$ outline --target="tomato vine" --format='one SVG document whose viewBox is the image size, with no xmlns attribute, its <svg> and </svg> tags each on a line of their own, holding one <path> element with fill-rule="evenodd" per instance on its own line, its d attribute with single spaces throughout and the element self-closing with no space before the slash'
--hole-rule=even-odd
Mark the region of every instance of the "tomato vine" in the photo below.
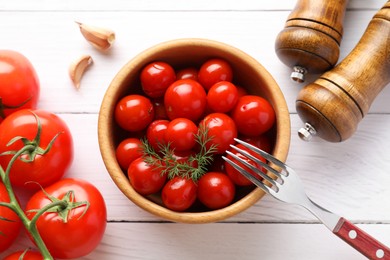
<svg viewBox="0 0 390 260">
<path fill-rule="evenodd" d="M 36 223 L 41 215 L 47 212 L 56 212 L 62 217 L 64 222 L 66 223 L 69 211 L 77 207 L 86 206 L 85 211 L 87 211 L 90 203 L 86 201 L 80 202 L 73 202 L 74 193 L 70 190 L 61 200 L 47 194 L 46 195 L 52 202 L 40 209 L 34 210 L 36 213 L 34 217 L 30 220 L 22 208 L 16 196 L 9 177 L 11 169 L 16 160 L 19 159 L 25 163 L 29 163 L 33 162 L 36 155 L 43 155 L 49 152 L 53 144 L 61 132 L 54 136 L 46 148 L 39 147 L 42 127 L 38 116 L 32 111 L 37 121 L 37 133 L 33 140 L 30 140 L 24 137 L 20 136 L 15 137 L 8 142 L 7 147 L 18 141 L 23 142 L 24 146 L 18 150 L 12 150 L 1 153 L 0 156 L 9 155 L 13 155 L 5 170 L 0 164 L 0 176 L 2 182 L 6 188 L 9 198 L 9 202 L 0 202 L 0 207 L 6 207 L 15 212 L 33 239 L 41 254 L 44 259 L 53 259 L 53 258 L 46 246 L 39 233 Z M 27 159 L 22 157 L 27 154 Z M 0 218 L 0 220 L 5 220 L 7 219 Z"/>
</svg>

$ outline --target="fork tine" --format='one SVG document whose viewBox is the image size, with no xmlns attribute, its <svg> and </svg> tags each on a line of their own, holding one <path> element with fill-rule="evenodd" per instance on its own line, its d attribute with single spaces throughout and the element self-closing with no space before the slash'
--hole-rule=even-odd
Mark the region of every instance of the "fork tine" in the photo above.
<svg viewBox="0 0 390 260">
<path fill-rule="evenodd" d="M 271 183 L 272 185 L 276 187 L 277 185 L 277 184 L 274 179 L 273 179 L 269 176 L 256 167 L 252 165 L 246 161 L 240 158 L 236 155 L 230 152 L 231 151 L 226 151 L 227 154 L 231 156 L 235 159 L 249 168 L 253 171 L 258 175 L 264 179 L 265 179 Z M 239 148 L 236 149 L 240 150 Z"/>
<path fill-rule="evenodd" d="M 264 168 L 268 171 L 272 172 L 272 173 L 283 181 L 280 172 L 273 168 L 271 166 L 257 158 L 248 152 L 237 147 L 233 145 L 230 145 L 230 147 L 244 155 Z M 270 178 L 269 179 L 273 180 L 274 179 Z M 266 179 L 268 180 L 268 178 L 265 178 Z"/>
<path fill-rule="evenodd" d="M 272 191 L 274 191 L 268 186 L 263 183 L 248 172 L 245 170 L 240 166 L 228 158 L 224 156 L 221 157 L 237 170 L 247 178 L 251 181 L 258 187 L 260 188 L 265 192 L 272 195 Z"/>
<path fill-rule="evenodd" d="M 271 162 L 276 165 L 282 169 L 287 173 L 288 173 L 288 167 L 281 161 L 270 154 L 264 151 L 259 148 L 252 145 L 246 142 L 236 138 L 234 138 L 235 141 L 241 144 L 247 148 L 259 154 L 263 157 L 268 161 Z M 278 173 L 280 173 L 279 171 Z"/>
</svg>

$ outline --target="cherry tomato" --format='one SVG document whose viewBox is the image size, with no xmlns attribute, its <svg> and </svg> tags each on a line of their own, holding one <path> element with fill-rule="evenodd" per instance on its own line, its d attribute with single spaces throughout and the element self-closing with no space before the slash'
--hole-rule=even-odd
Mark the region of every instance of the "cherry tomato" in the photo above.
<svg viewBox="0 0 390 260">
<path fill-rule="evenodd" d="M 0 122 L 7 116 L 18 110 L 29 108 L 34 110 L 37 106 L 40 92 L 40 86 L 38 77 L 34 68 L 28 59 L 20 53 L 10 50 L 0 50 Z"/>
<path fill-rule="evenodd" d="M 122 169 L 127 170 L 132 161 L 133 161 L 143 155 L 142 148 L 142 142 L 137 138 L 127 138 L 120 142 L 120 143 L 116 149 L 116 158 L 118 162 Z"/>
<path fill-rule="evenodd" d="M 184 118 L 176 118 L 169 123 L 166 133 L 165 137 L 167 142 L 171 144 L 171 148 L 178 151 L 183 151 L 192 149 L 196 145 L 196 140 L 195 136 L 198 131 L 198 127 L 191 120 Z"/>
<path fill-rule="evenodd" d="M 267 152 L 267 153 L 271 153 L 272 151 L 272 144 L 271 140 L 269 136 L 265 134 L 262 134 L 262 135 L 251 137 L 241 136 L 240 139 L 253 145 Z"/>
<path fill-rule="evenodd" d="M 167 63 L 158 61 L 148 64 L 141 72 L 140 77 L 142 88 L 146 95 L 153 98 L 162 97 L 167 89 L 176 79 L 176 75 L 174 69 Z"/>
<path fill-rule="evenodd" d="M 235 108 L 231 111 L 231 115 L 237 126 L 238 131 L 243 135 L 252 136 L 257 136 L 262 134 L 269 130 L 273 126 L 275 122 L 275 113 L 273 108 L 269 102 L 265 99 L 261 97 L 252 95 L 247 95 L 240 98 L 239 99 Z"/>
<path fill-rule="evenodd" d="M 183 211 L 187 209 L 192 206 L 196 199 L 197 195 L 197 187 L 195 183 L 190 179 L 179 177 L 174 177 L 173 179 L 169 180 L 163 189 L 161 194 L 162 200 L 165 206 L 169 209 L 176 211 Z"/>
<path fill-rule="evenodd" d="M 154 120 L 164 119 L 168 119 L 164 102 L 163 98 L 159 99 L 153 99 L 152 102 L 154 108 L 155 114 Z"/>
<path fill-rule="evenodd" d="M 178 71 L 177 70 L 176 77 L 177 80 L 182 79 L 191 79 L 197 81 L 198 77 L 198 70 L 196 68 L 192 67 L 190 67 L 182 69 Z"/>
<path fill-rule="evenodd" d="M 235 184 L 239 186 L 250 186 L 254 184 L 244 176 L 237 170 L 232 166 L 229 163 L 225 162 L 226 173 Z M 262 167 L 237 151 L 231 148 L 229 151 L 241 159 L 253 166 L 259 169 L 262 169 Z M 257 179 L 261 180 L 262 178 L 251 169 L 243 164 L 239 162 L 231 156 L 227 154 L 227 158 L 234 162 L 257 178 Z M 247 148 L 241 144 L 237 144 L 236 147 L 248 152 L 260 160 L 264 162 L 266 162 L 266 160 L 262 157 Z"/>
<path fill-rule="evenodd" d="M 37 228 L 43 240 L 52 256 L 55 258 L 75 259 L 87 255 L 98 246 L 105 232 L 107 215 L 106 206 L 103 197 L 96 187 L 84 180 L 67 178 L 59 181 L 50 186 L 45 188 L 45 192 L 41 190 L 34 194 L 27 203 L 26 208 L 27 218 L 32 219 L 36 213 L 34 210 L 42 208 L 52 202 L 49 197 L 53 197 L 60 200 L 65 199 L 65 195 L 71 190 L 74 196 L 70 196 L 69 202 L 89 202 L 89 206 L 83 204 L 72 209 L 66 208 L 61 211 L 69 210 L 66 222 L 59 212 L 60 208 L 53 212 L 47 212 L 40 216 L 37 222 Z"/>
<path fill-rule="evenodd" d="M 222 59 L 216 58 L 215 59 L 211 59 L 207 61 L 203 64 L 199 70 L 198 76 L 198 80 L 204 88 L 208 90 L 216 83 L 220 81 L 227 81 L 231 82 L 233 78 L 233 71 L 231 65 L 226 61 Z"/>
<path fill-rule="evenodd" d="M 236 104 L 238 100 L 238 91 L 236 87 L 233 83 L 226 81 L 220 81 L 212 86 L 209 90 L 207 94 L 207 104 L 211 109 L 213 111 L 217 112 L 226 113 L 233 109 Z"/>
<path fill-rule="evenodd" d="M 117 104 L 115 110 L 115 119 L 119 126 L 126 130 L 131 131 L 140 131 L 144 129 L 151 123 L 154 118 L 154 109 L 153 105 L 149 99 L 141 95 L 128 95 L 121 99 Z"/>
<path fill-rule="evenodd" d="M 167 144 L 166 135 L 167 129 L 169 124 L 169 120 L 155 120 L 148 126 L 146 134 L 146 137 L 149 143 L 153 148 L 156 152 L 160 150 L 160 146 L 163 145 Z"/>
<path fill-rule="evenodd" d="M 17 251 L 3 258 L 3 260 L 36 260 L 43 260 L 43 259 L 42 255 L 38 252 L 34 251 Z M 21 258 L 22 257 L 24 258 Z"/>
<path fill-rule="evenodd" d="M 15 212 L 8 208 L 0 205 L 0 253 L 4 251 L 9 248 L 16 239 L 17 238 L 22 225 L 22 224 Z M 5 186 L 0 180 L 0 202 L 7 202 L 5 203 L 11 202 Z"/>
<path fill-rule="evenodd" d="M 198 182 L 198 199 L 206 206 L 211 209 L 219 209 L 229 205 L 233 201 L 235 194 L 235 187 L 233 183 L 226 174 L 219 172 L 208 172 L 201 177 Z"/>
<path fill-rule="evenodd" d="M 225 151 L 229 149 L 230 145 L 235 143 L 234 138 L 238 137 L 237 136 L 237 129 L 235 124 L 232 118 L 225 114 L 221 113 L 213 113 L 208 115 L 204 118 L 200 124 L 200 126 L 204 126 L 208 131 L 208 137 L 212 139 L 205 145 L 209 150 L 212 145 L 216 145 L 216 154 L 221 154 L 225 153 Z"/>
<path fill-rule="evenodd" d="M 173 83 L 167 90 L 164 97 L 164 101 L 168 117 L 172 120 L 180 117 L 187 118 L 195 122 L 202 116 L 205 110 L 206 106 L 206 93 L 203 87 L 196 81 L 189 79 L 181 79 Z"/>
<path fill-rule="evenodd" d="M 33 110 L 24 109 L 16 112 L 7 117 L 0 125 L 0 154 L 6 151 L 19 150 L 24 146 L 22 140 L 18 140 L 11 145 L 7 146 L 8 142 L 16 136 L 24 137 L 31 141 L 36 137 L 38 129 L 37 119 L 34 114 L 38 117 L 42 130 L 38 146 L 45 150 L 48 147 L 51 141 L 55 138 L 49 151 L 43 155 L 37 154 L 32 158 L 29 154 L 23 154 L 13 165 L 10 172 L 10 180 L 13 185 L 30 189 L 39 189 L 38 183 L 43 187 L 58 181 L 68 170 L 73 160 L 73 140 L 69 129 L 64 121 L 59 117 L 53 113 L 42 110 Z M 5 169 L 13 156 L 11 155 L 0 156 L 0 165 Z M 22 157 L 24 160 L 33 159 L 30 163 L 21 160 Z M 34 151 L 30 153 L 34 154 L 38 147 Z M 28 184 L 26 182 L 33 182 Z"/>
<path fill-rule="evenodd" d="M 149 195 L 157 192 L 161 190 L 161 189 L 165 183 L 167 176 L 161 172 L 159 168 L 149 165 L 145 162 L 143 156 L 133 161 L 130 165 L 127 172 L 128 173 L 128 177 L 132 186 L 136 191 L 142 195 Z"/>
</svg>

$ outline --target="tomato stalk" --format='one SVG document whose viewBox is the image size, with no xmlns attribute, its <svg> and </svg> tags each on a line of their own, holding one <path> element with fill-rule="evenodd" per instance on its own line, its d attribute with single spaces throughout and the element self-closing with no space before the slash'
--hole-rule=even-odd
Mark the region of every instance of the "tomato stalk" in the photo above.
<svg viewBox="0 0 390 260">
<path fill-rule="evenodd" d="M 32 222 L 26 215 L 19 203 L 14 192 L 9 176 L 10 171 L 14 162 L 23 154 L 34 149 L 34 145 L 26 145 L 15 153 L 8 165 L 5 171 L 0 165 L 0 172 L 2 181 L 6 188 L 10 199 L 10 203 L 0 202 L 0 206 L 7 207 L 16 213 L 23 224 L 33 238 L 40 252 L 44 259 L 53 259 L 45 244 L 42 239 L 36 227 L 35 222 Z"/>
</svg>

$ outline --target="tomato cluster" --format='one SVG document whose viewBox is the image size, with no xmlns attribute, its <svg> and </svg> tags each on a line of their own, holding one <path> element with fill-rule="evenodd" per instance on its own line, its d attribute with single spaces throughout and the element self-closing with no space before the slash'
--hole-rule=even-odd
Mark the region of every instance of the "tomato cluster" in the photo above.
<svg viewBox="0 0 390 260">
<path fill-rule="evenodd" d="M 106 227 L 106 208 L 104 200 L 101 194 L 92 184 L 80 179 L 63 178 L 70 167 L 74 157 L 73 141 L 71 133 L 65 122 L 58 116 L 48 111 L 36 109 L 39 95 L 39 81 L 32 64 L 21 54 L 17 52 L 0 50 L 0 174 L 0 253 L 8 249 L 16 239 L 23 225 L 31 232 L 35 216 L 37 220 L 34 225 L 52 257 L 66 259 L 78 258 L 89 253 L 100 243 Z M 43 259 L 44 254 L 34 251 L 27 251 L 9 255 L 4 259 L 19 259 L 22 254 L 24 259 Z M 22 209 L 16 197 L 21 190 L 25 190 L 22 196 L 27 198 L 26 208 Z M 39 247 L 35 236 L 30 232 L 30 238 Z M 50 204 L 54 205 L 46 211 L 41 210 Z"/>
<path fill-rule="evenodd" d="M 211 58 L 198 67 L 194 66 L 175 68 L 162 60 L 148 63 L 140 72 L 140 92 L 128 94 L 117 102 L 114 112 L 115 121 L 126 133 L 125 137 L 119 140 L 116 152 L 118 163 L 126 173 L 133 188 L 140 194 L 153 199 L 157 194 L 165 207 L 175 211 L 190 211 L 196 208 L 212 210 L 222 208 L 229 205 L 239 198 L 238 190 L 252 188 L 252 184 L 226 163 L 221 158 L 235 141 L 237 137 L 247 141 L 267 151 L 271 152 L 273 143 L 271 131 L 276 119 L 274 109 L 266 99 L 257 95 L 248 94 L 246 89 L 240 86 L 234 81 L 233 68 L 226 60 L 219 58 Z"/>
</svg>

